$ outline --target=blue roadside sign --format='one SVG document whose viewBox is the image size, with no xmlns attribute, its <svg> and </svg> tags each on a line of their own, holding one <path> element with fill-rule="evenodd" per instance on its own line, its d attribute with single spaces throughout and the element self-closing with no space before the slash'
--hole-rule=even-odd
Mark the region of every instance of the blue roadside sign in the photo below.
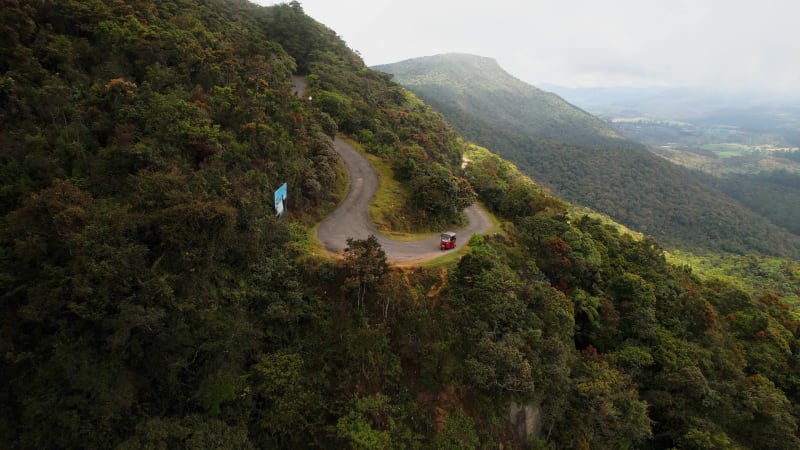
<svg viewBox="0 0 800 450">
<path fill-rule="evenodd" d="M 274 203 L 277 216 L 282 216 L 286 210 L 287 188 L 287 183 L 284 183 L 275 191 L 274 196 Z"/>
</svg>

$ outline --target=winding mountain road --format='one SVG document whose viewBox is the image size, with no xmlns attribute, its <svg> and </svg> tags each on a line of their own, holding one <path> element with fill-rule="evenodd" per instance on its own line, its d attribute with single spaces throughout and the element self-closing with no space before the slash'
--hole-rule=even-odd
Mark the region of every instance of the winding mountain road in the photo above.
<svg viewBox="0 0 800 450">
<path fill-rule="evenodd" d="M 439 236 L 411 242 L 395 241 L 380 235 L 368 216 L 369 206 L 378 186 L 377 175 L 369 161 L 338 136 L 334 141 L 334 148 L 343 160 L 348 170 L 350 178 L 350 188 L 343 202 L 335 211 L 325 218 L 318 228 L 317 237 L 329 252 L 339 253 L 347 247 L 347 238 L 365 239 L 371 235 L 375 236 L 385 252 L 389 260 L 396 263 L 409 263 L 425 261 L 441 256 L 443 252 L 439 249 Z M 475 204 L 465 210 L 468 220 L 468 226 L 457 231 L 459 243 L 463 246 L 473 234 L 487 232 L 492 228 L 492 224 L 485 210 Z"/>
<path fill-rule="evenodd" d="M 344 140 L 336 136 L 333 147 L 343 160 L 350 176 L 350 188 L 344 200 L 339 207 L 322 221 L 317 230 L 317 238 L 324 246 L 326 250 L 335 253 L 340 253 L 346 248 L 348 238 L 365 239 L 371 235 L 375 236 L 386 254 L 388 260 L 395 263 L 408 264 L 429 260 L 444 255 L 439 248 L 439 235 L 413 242 L 396 241 L 382 236 L 371 222 L 368 212 L 370 204 L 378 188 L 377 174 L 369 161 Z M 464 211 L 468 219 L 468 226 L 456 231 L 460 245 L 466 244 L 473 234 L 487 232 L 493 227 L 486 211 L 475 203 Z M 301 96 L 305 94 L 305 77 L 293 76 L 294 87 L 293 94 Z"/>
</svg>

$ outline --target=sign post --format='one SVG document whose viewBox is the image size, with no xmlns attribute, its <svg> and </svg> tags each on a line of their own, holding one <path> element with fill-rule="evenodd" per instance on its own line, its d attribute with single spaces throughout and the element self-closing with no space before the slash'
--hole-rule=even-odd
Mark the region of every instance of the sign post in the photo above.
<svg viewBox="0 0 800 450">
<path fill-rule="evenodd" d="M 284 183 L 275 191 L 274 196 L 274 204 L 277 216 L 279 217 L 283 215 L 286 210 L 287 188 L 287 183 Z"/>
</svg>

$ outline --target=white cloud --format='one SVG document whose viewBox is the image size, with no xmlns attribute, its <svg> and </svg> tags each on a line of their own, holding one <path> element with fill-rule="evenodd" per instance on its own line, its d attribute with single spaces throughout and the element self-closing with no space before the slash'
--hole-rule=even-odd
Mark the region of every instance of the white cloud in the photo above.
<svg viewBox="0 0 800 450">
<path fill-rule="evenodd" d="M 795 0 L 693 0 L 562 0 L 506 1 L 410 0 L 399 2 L 392 0 L 307 0 L 301 2 L 306 13 L 335 31 L 371 65 L 395 62 L 403 59 L 449 52 L 461 52 L 493 57 L 511 74 L 532 84 L 549 83 L 570 86 L 659 85 L 667 84 L 712 87 L 734 91 L 756 91 L 800 95 L 800 34 L 796 30 L 795 18 L 800 17 L 800 3 Z M 275 3 L 261 0 L 261 4 Z"/>
</svg>

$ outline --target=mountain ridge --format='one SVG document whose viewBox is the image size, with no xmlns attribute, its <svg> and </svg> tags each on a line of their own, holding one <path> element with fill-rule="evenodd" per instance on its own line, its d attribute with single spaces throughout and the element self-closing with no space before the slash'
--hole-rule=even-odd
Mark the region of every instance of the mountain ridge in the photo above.
<svg viewBox="0 0 800 450">
<path fill-rule="evenodd" d="M 560 139 L 571 144 L 586 145 L 599 138 L 603 144 L 616 143 L 625 139 L 601 120 L 564 100 L 555 94 L 538 89 L 509 74 L 492 58 L 461 53 L 444 54 L 411 59 L 388 65 L 378 65 L 374 69 L 390 72 L 404 85 L 413 86 L 413 90 L 424 100 L 434 100 L 433 105 L 443 102 L 457 102 L 462 111 L 479 103 L 487 116 L 486 121 L 499 126 L 527 126 L 543 137 L 553 139 Z M 432 94 L 443 85 L 459 87 L 447 97 L 437 98 Z M 492 104 L 480 100 L 486 94 L 498 97 L 500 103 L 506 104 L 506 108 L 499 108 Z M 596 134 L 588 138 L 567 131 L 571 129 L 589 129 Z M 547 112 L 526 110 L 527 104 L 546 104 Z"/>
<path fill-rule="evenodd" d="M 414 92 L 438 111 L 465 137 L 491 149 L 520 166 L 524 172 L 572 202 L 585 205 L 609 215 L 629 227 L 650 234 L 672 246 L 742 253 L 757 252 L 766 254 L 800 256 L 800 238 L 746 208 L 690 172 L 650 153 L 644 145 L 621 137 L 604 122 L 562 100 L 551 106 L 555 94 L 543 95 L 543 91 L 520 82 L 504 71 L 492 59 L 462 54 L 449 54 L 408 60 L 375 68 L 393 74 L 394 79 Z M 480 72 L 470 71 L 478 63 L 482 63 Z M 447 74 L 447 77 L 433 77 L 428 74 Z M 516 92 L 508 88 L 522 87 Z"/>
</svg>

